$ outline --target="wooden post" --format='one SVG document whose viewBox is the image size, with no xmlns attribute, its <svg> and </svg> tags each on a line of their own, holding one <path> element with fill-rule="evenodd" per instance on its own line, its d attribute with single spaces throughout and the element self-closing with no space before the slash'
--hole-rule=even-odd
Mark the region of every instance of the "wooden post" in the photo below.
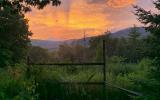
<svg viewBox="0 0 160 100">
<path fill-rule="evenodd" d="M 30 59 L 28 55 L 27 58 L 27 71 L 26 75 L 29 79 L 30 77 Z"/>
<path fill-rule="evenodd" d="M 106 50 L 105 39 L 104 37 L 103 44 L 103 61 L 104 65 L 103 66 L 103 84 L 104 82 L 103 86 L 104 100 L 106 100 Z"/>
</svg>

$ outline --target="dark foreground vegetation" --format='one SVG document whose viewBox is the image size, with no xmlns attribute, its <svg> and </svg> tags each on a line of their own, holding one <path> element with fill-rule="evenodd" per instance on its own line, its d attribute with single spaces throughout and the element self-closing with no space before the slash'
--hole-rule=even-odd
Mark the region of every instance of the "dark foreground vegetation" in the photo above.
<svg viewBox="0 0 160 100">
<path fill-rule="evenodd" d="M 30 63 L 51 63 L 56 62 L 60 63 L 64 62 L 68 63 L 77 62 L 103 62 L 102 41 L 104 38 L 106 42 L 106 63 L 107 71 L 106 79 L 109 84 L 106 87 L 106 96 L 108 100 L 159 100 L 160 96 L 160 52 L 160 33 L 160 21 L 159 14 L 153 14 L 149 11 L 145 11 L 144 9 L 135 6 L 135 13 L 138 17 L 139 21 L 145 24 L 146 30 L 151 33 L 148 37 L 142 38 L 139 36 L 141 35 L 135 26 L 131 29 L 128 38 L 110 38 L 110 32 L 106 32 L 106 35 L 91 38 L 88 45 L 86 46 L 78 44 L 74 45 L 63 44 L 55 51 L 50 52 L 45 49 L 38 47 L 31 47 L 30 42 L 29 36 L 31 36 L 31 32 L 28 31 L 28 23 L 26 19 L 24 19 L 24 12 L 30 11 L 29 6 L 34 6 L 39 8 L 42 8 L 50 2 L 54 5 L 61 3 L 56 0 L 47 0 L 43 2 L 39 2 L 25 1 L 23 0 L 12 2 L 9 0 L 2 0 L 0 3 L 0 100 L 103 100 L 103 88 L 101 85 L 97 86 L 93 85 L 76 85 L 72 84 L 68 85 L 62 85 L 58 82 L 66 82 L 71 81 L 75 82 L 79 81 L 84 82 L 98 82 L 102 81 L 102 69 L 97 66 L 92 66 L 98 68 L 88 68 L 85 66 L 68 66 L 61 68 L 57 66 L 32 66 L 27 65 L 27 56 L 29 56 Z M 114 87 L 118 87 L 134 91 L 141 94 L 141 96 L 134 96 Z M 160 0 L 156 0 L 155 7 L 160 11 Z"/>
</svg>

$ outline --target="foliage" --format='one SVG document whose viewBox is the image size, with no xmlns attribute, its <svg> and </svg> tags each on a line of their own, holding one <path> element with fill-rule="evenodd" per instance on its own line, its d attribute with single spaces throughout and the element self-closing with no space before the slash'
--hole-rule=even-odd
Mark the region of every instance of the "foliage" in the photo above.
<svg viewBox="0 0 160 100">
<path fill-rule="evenodd" d="M 102 61 L 102 40 L 105 39 L 106 43 L 106 53 L 108 58 L 115 56 L 117 56 L 125 58 L 125 62 L 134 63 L 138 62 L 145 57 L 147 57 L 148 56 L 144 55 L 146 52 L 147 46 L 146 42 L 144 38 L 140 38 L 140 33 L 138 31 L 137 26 L 136 28 L 135 24 L 133 28 L 131 28 L 128 38 L 112 38 L 110 34 L 112 33 L 107 32 L 105 36 L 104 35 L 96 37 L 90 39 L 89 44 L 90 47 L 89 48 L 92 55 L 96 54 L 95 60 L 98 61 Z"/>
<path fill-rule="evenodd" d="M 66 66 L 62 68 L 57 66 L 28 66 L 28 67 L 24 64 L 18 64 L 13 67 L 3 68 L 0 69 L 0 96 L 2 100 L 11 99 L 36 100 L 34 99 L 42 100 L 40 99 L 47 100 L 52 100 L 56 99 L 63 100 L 65 97 L 65 100 L 82 100 L 82 98 L 95 100 L 102 100 L 103 94 L 103 87 L 101 86 L 97 86 L 69 85 L 60 85 L 59 82 L 64 82 L 71 81 L 75 82 L 79 81 L 86 82 L 86 81 L 93 82 L 98 82 L 102 81 L 103 77 L 102 76 L 102 72 L 101 68 L 86 68 L 86 66 Z M 139 92 L 145 94 L 144 88 L 143 87 L 144 83 L 148 82 L 149 77 L 148 76 L 150 73 L 151 61 L 148 59 L 144 59 L 137 64 L 129 63 L 125 63 L 125 58 L 115 56 L 106 61 L 108 62 L 107 66 L 107 82 L 112 84 L 113 85 Z M 128 96 L 127 93 L 112 86 L 108 85 L 107 86 L 107 98 L 110 100 L 132 100 L 132 97 Z M 68 70 L 70 67 L 78 69 L 76 71 L 72 72 L 72 70 Z M 91 75 L 93 75 L 92 78 L 91 77 L 90 79 Z M 26 69 L 29 68 L 29 70 Z"/>
<path fill-rule="evenodd" d="M 18 64 L 13 68 L 14 67 L 9 67 L 4 69 L 0 69 L 0 98 L 2 100 L 12 100 L 10 99 L 15 100 L 36 100 L 38 97 L 37 93 L 36 95 L 35 92 L 35 87 L 36 87 L 35 83 L 33 79 L 27 79 L 26 76 L 26 65 L 22 64 Z"/>
<path fill-rule="evenodd" d="M 76 97 L 76 100 L 80 100 L 83 98 L 92 98 L 92 100 L 100 100 L 103 96 L 102 91 L 102 87 L 100 86 L 87 86 L 87 87 L 79 85 L 61 85 L 57 83 L 60 82 L 64 82 L 69 81 L 75 82 L 80 81 L 85 82 L 89 79 L 92 74 L 94 76 L 88 81 L 93 82 L 97 82 L 102 81 L 102 73 L 100 68 L 96 69 L 88 68 L 80 66 L 76 67 L 79 69 L 74 73 L 68 72 L 68 67 L 70 67 L 71 66 L 67 66 L 64 68 L 59 68 L 58 66 L 54 66 L 53 68 L 50 66 L 38 67 L 40 66 L 34 66 L 30 74 L 34 76 L 35 79 L 38 84 L 36 89 L 36 93 L 40 95 L 39 96 L 42 100 L 42 98 L 46 100 L 58 99 L 62 99 L 67 98 L 64 100 L 74 100 Z M 147 83 L 149 78 L 148 76 L 151 64 L 151 61 L 148 59 L 144 59 L 140 62 L 137 64 L 128 64 L 123 62 L 123 58 L 119 57 L 114 57 L 108 62 L 107 75 L 107 82 L 108 82 L 119 87 L 128 89 L 142 93 L 142 94 L 145 93 L 143 86 L 146 81 Z M 123 100 L 132 100 L 131 97 L 127 96 L 127 93 L 123 92 L 123 91 L 108 85 L 107 86 L 107 98 L 110 98 L 110 100 L 116 100 L 114 99 Z M 115 97 L 115 93 L 117 94 Z"/>
<path fill-rule="evenodd" d="M 0 66 L 3 67 L 12 64 L 18 63 L 22 61 L 26 55 L 29 44 L 30 41 L 29 36 L 31 36 L 31 32 L 28 29 L 28 20 L 24 18 L 24 13 L 25 13 L 31 10 L 31 7 L 35 7 L 39 9 L 42 9 L 47 5 L 51 3 L 53 6 L 57 6 L 60 5 L 61 2 L 58 0 L 0 0 L 0 52 L 1 50 L 0 57 L 0 61 L 1 59 Z"/>
<path fill-rule="evenodd" d="M 60 63 L 61 62 L 63 61 L 64 62 L 84 62 L 89 60 L 89 56 L 88 58 L 89 55 L 86 53 L 88 53 L 88 49 L 82 45 L 76 44 L 78 45 L 72 45 L 74 46 L 67 44 L 64 44 L 60 45 L 56 53 L 57 53 L 56 57 Z"/>
<path fill-rule="evenodd" d="M 135 24 L 133 28 L 131 28 L 131 29 L 129 33 L 130 33 L 129 36 L 129 38 L 130 40 L 135 42 L 136 40 L 140 38 L 140 33 L 139 33 L 137 28 Z"/>
<path fill-rule="evenodd" d="M 58 0 L 1 0 L 0 3 L 0 8 L 6 9 L 8 7 L 13 8 L 12 11 L 15 12 L 21 13 L 30 11 L 31 10 L 31 6 L 36 7 L 39 9 L 43 9 L 46 5 L 51 3 L 53 6 L 57 6 L 60 5 L 61 2 Z"/>
<path fill-rule="evenodd" d="M 152 69 L 152 79 L 150 80 L 154 80 L 155 79 L 158 83 L 150 85 L 148 88 L 151 88 L 152 86 L 152 91 L 149 90 L 148 93 L 153 94 L 153 98 L 158 100 L 159 99 L 160 91 L 159 93 L 160 87 L 160 52 L 159 54 L 160 46 L 160 38 L 159 40 L 160 36 L 159 32 L 160 30 L 160 16 L 159 18 L 160 14 L 158 13 L 152 13 L 154 12 L 144 10 L 144 9 L 137 6 L 134 7 L 136 8 L 135 15 L 138 16 L 138 20 L 143 24 L 145 25 L 147 31 L 148 31 L 152 34 L 148 37 L 149 51 L 148 53 L 150 58 L 153 59 L 153 65 L 154 67 Z M 154 1 L 155 8 L 159 11 L 160 5 L 160 0 L 155 0 L 157 1 Z M 156 89 L 155 87 L 156 85 Z"/>
<path fill-rule="evenodd" d="M 28 49 L 29 43 L 30 41 L 29 36 L 31 36 L 31 32 L 28 29 L 28 20 L 23 18 L 25 17 L 23 16 L 25 15 L 16 13 L 14 14 L 11 12 L 12 8 L 7 8 L 4 10 L 0 11 L 0 52 L 0 60 L 1 58 L 0 65 L 1 67 L 5 66 L 9 64 L 19 63 L 19 62 L 23 60 L 27 52 L 27 47 Z"/>
<path fill-rule="evenodd" d="M 49 57 L 50 59 L 49 55 L 48 50 L 40 47 L 36 47 L 32 46 L 29 51 L 28 55 L 29 59 L 28 57 L 29 63 L 45 63 L 49 62 Z"/>
</svg>

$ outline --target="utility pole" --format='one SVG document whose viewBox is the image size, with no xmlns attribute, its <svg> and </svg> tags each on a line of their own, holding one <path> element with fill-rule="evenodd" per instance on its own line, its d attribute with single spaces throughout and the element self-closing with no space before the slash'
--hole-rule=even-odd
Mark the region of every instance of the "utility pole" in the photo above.
<svg viewBox="0 0 160 100">
<path fill-rule="evenodd" d="M 86 48 L 86 33 L 84 29 L 84 45 Z"/>
</svg>

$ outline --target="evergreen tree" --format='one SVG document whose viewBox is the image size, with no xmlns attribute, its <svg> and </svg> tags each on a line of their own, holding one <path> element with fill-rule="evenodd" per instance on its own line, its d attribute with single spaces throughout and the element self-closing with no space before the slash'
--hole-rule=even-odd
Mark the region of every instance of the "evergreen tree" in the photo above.
<svg viewBox="0 0 160 100">
<path fill-rule="evenodd" d="M 135 41 L 138 39 L 139 39 L 140 35 L 139 31 L 138 33 L 138 29 L 135 24 L 131 29 L 129 33 L 129 39 Z"/>
<path fill-rule="evenodd" d="M 154 12 L 144 10 L 144 9 L 137 6 L 135 6 L 136 10 L 135 15 L 138 16 L 138 20 L 145 25 L 147 32 L 148 30 L 151 34 L 148 38 L 149 49 L 150 49 L 148 53 L 151 59 L 153 59 L 153 64 L 154 68 L 152 70 L 152 76 L 154 77 L 151 77 L 157 81 L 155 82 L 152 80 L 150 87 L 153 87 L 151 88 L 146 92 L 151 92 L 147 94 L 152 94 L 154 99 L 155 100 L 159 100 L 160 90 L 159 92 L 160 88 L 160 32 L 159 34 L 160 30 L 160 14 L 158 13 L 152 13 Z M 159 12 L 160 10 L 160 0 L 156 0 L 154 3 L 155 7 Z M 156 84 L 153 84 L 154 83 Z"/>
<path fill-rule="evenodd" d="M 143 46 L 142 47 L 143 41 L 140 40 L 140 33 L 137 27 L 136 26 L 135 24 L 130 30 L 129 34 L 128 37 L 129 35 L 128 40 L 128 46 L 130 49 L 128 53 L 128 55 L 130 62 L 138 62 L 136 61 L 140 60 L 140 54 L 141 56 L 140 52 L 141 54 L 141 49 Z"/>
</svg>

